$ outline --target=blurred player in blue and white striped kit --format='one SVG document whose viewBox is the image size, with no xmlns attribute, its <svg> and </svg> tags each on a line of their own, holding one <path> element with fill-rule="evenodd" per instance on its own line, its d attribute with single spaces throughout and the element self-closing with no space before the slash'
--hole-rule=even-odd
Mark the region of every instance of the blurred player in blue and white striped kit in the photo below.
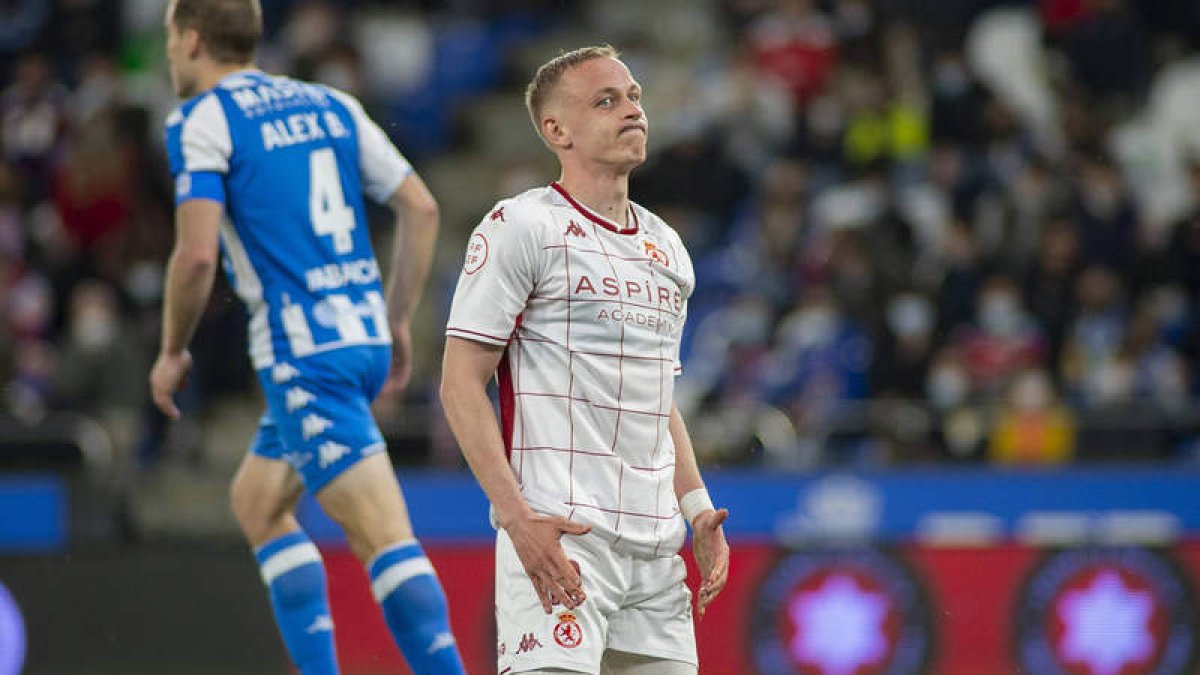
<svg viewBox="0 0 1200 675">
<path fill-rule="evenodd" d="M 173 418 L 180 414 L 172 399 L 192 366 L 187 347 L 211 290 L 219 250 L 232 285 L 249 310 L 250 356 L 265 393 L 267 409 L 251 448 L 232 482 L 232 508 L 258 559 L 284 643 L 302 675 L 338 672 L 324 568 L 319 552 L 294 518 L 297 500 L 306 488 L 346 533 L 352 550 L 366 564 L 374 592 L 397 644 L 416 674 L 465 672 L 450 627 L 445 594 L 412 529 L 384 442 L 368 406 L 381 391 L 402 391 L 411 371 L 410 319 L 425 282 L 438 227 L 437 203 L 420 178 L 354 98 L 330 88 L 266 74 L 254 67 L 254 53 L 262 31 L 258 0 L 173 0 L 166 10 L 167 53 L 173 85 L 184 103 L 167 119 L 166 146 L 176 189 L 176 242 L 167 271 L 162 346 L 149 380 L 156 404 Z M 362 194 L 391 207 L 398 217 L 390 283 L 385 292 L 368 233 Z"/>
</svg>

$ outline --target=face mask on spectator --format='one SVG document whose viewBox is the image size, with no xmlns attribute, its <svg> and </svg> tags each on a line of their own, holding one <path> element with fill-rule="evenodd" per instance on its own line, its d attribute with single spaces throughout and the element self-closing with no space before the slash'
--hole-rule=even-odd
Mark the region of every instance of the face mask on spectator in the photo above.
<svg viewBox="0 0 1200 675">
<path fill-rule="evenodd" d="M 957 407 L 965 401 L 968 391 L 968 383 L 964 371 L 955 365 L 948 364 L 937 366 L 930 372 L 927 384 L 927 393 L 934 406 L 940 409 L 945 410 Z"/>
<path fill-rule="evenodd" d="M 85 309 L 76 317 L 71 326 L 71 335 L 72 341 L 76 346 L 85 351 L 99 351 L 110 347 L 115 341 L 117 334 L 117 320 L 107 309 L 100 307 L 90 307 Z"/>
<path fill-rule="evenodd" d="M 929 333 L 932 325 L 932 313 L 928 303 L 925 299 L 915 295 L 902 295 L 895 298 L 890 302 L 887 311 L 887 319 L 889 328 L 896 337 L 907 338 L 920 337 Z"/>
<path fill-rule="evenodd" d="M 991 293 L 984 297 L 980 305 L 979 317 L 982 328 L 988 332 L 1003 335 L 1010 335 L 1014 333 L 1020 328 L 1022 316 L 1019 306 L 1015 297 L 1008 293 Z"/>
</svg>

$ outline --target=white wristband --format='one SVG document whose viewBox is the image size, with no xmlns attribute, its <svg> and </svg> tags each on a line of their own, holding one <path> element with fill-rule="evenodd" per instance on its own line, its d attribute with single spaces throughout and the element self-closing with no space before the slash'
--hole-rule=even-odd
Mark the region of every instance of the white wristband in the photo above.
<svg viewBox="0 0 1200 675">
<path fill-rule="evenodd" d="M 705 488 L 698 488 L 688 492 L 682 497 L 679 502 L 681 512 L 689 526 L 697 515 L 709 510 L 716 510 L 708 492 Z"/>
</svg>

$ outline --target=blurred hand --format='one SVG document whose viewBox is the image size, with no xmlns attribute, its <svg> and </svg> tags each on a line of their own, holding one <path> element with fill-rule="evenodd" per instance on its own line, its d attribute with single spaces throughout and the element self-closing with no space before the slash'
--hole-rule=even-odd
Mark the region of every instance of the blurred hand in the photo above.
<svg viewBox="0 0 1200 675">
<path fill-rule="evenodd" d="M 590 526 L 576 523 L 560 516 L 534 515 L 509 524 L 505 528 L 547 614 L 552 613 L 554 604 L 560 604 L 572 609 L 583 603 L 586 597 L 582 587 L 582 578 L 577 564 L 567 559 L 559 540 L 563 534 L 582 535 L 590 531 Z"/>
<path fill-rule="evenodd" d="M 381 392 L 382 396 L 398 398 L 404 392 L 410 379 L 412 371 L 412 343 L 410 321 L 393 321 L 391 325 L 392 341 L 392 359 L 388 375 Z"/>
<path fill-rule="evenodd" d="M 192 357 L 187 349 L 181 352 L 172 354 L 166 353 L 160 353 L 153 366 L 149 378 L 150 387 L 154 403 L 163 413 L 173 420 L 178 420 L 181 414 L 173 399 L 174 394 L 184 386 L 192 365 Z"/>
<path fill-rule="evenodd" d="M 722 509 L 706 511 L 696 516 L 692 524 L 693 550 L 701 576 L 701 584 L 697 602 L 698 617 L 703 618 L 706 608 L 725 586 L 727 580 L 730 555 L 722 525 L 729 515 L 728 509 Z"/>
</svg>

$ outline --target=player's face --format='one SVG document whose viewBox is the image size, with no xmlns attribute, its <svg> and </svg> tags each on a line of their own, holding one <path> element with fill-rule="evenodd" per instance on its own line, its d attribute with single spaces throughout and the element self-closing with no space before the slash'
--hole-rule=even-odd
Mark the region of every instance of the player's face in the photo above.
<svg viewBox="0 0 1200 675">
<path fill-rule="evenodd" d="M 196 79 L 189 66 L 190 60 L 186 52 L 184 36 L 178 31 L 173 21 L 174 5 L 172 1 L 167 8 L 165 25 L 166 37 L 166 45 L 165 49 L 172 85 L 177 96 L 184 98 L 190 97 L 196 93 Z"/>
<path fill-rule="evenodd" d="M 560 84 L 562 88 L 562 122 L 570 137 L 572 151 L 578 152 L 583 159 L 629 170 L 645 161 L 648 123 L 642 107 L 641 88 L 624 64 L 617 59 L 601 58 L 584 62 L 566 72 Z"/>
</svg>

